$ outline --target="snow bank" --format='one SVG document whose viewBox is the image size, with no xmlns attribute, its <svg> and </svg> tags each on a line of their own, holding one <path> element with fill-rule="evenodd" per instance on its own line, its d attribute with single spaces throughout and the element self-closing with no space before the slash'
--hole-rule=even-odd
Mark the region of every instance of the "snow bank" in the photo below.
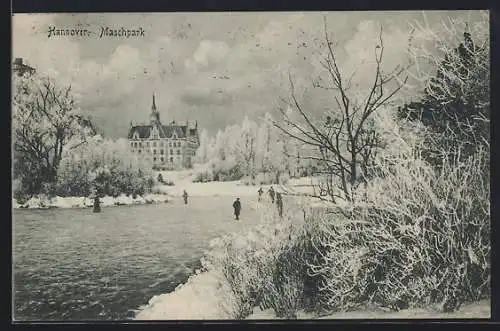
<svg viewBox="0 0 500 331">
<path fill-rule="evenodd" d="M 57 196 L 52 198 L 42 195 L 33 197 L 24 204 L 19 204 L 14 198 L 12 201 L 13 208 L 41 209 L 54 208 L 81 208 L 93 206 L 93 199 L 85 197 L 63 197 Z M 147 194 L 147 195 L 134 198 L 130 196 L 121 195 L 117 197 L 106 196 L 100 199 L 101 205 L 103 207 L 122 205 L 127 205 L 151 203 L 157 203 L 168 202 L 168 196 L 164 194 Z"/>
<path fill-rule="evenodd" d="M 135 317 L 136 320 L 180 320 L 231 319 L 232 304 L 232 295 L 230 291 L 222 280 L 222 275 L 212 270 L 207 272 L 199 273 L 191 276 L 186 283 L 180 285 L 171 293 L 154 296 L 147 305 L 141 307 Z M 456 318 L 490 318 L 491 308 L 489 299 L 466 305 L 454 313 L 442 313 L 428 309 L 409 309 L 396 312 L 389 312 L 380 308 L 370 308 L 349 312 L 341 312 L 319 317 L 312 314 L 299 311 L 297 315 L 297 319 L 420 319 L 433 318 L 437 319 Z M 253 313 L 245 319 L 251 320 L 266 319 L 278 319 L 272 309 L 265 310 L 255 307 Z"/>
<path fill-rule="evenodd" d="M 200 273 L 198 270 L 198 273 L 190 277 L 187 282 L 178 286 L 175 291 L 170 293 L 154 296 L 146 306 L 142 307 L 135 317 L 136 320 L 168 320 L 193 319 L 197 320 L 210 319 L 229 319 L 230 302 L 229 301 L 230 295 L 227 289 L 220 280 L 222 276 L 213 271 Z"/>
<path fill-rule="evenodd" d="M 208 259 L 203 258 L 203 263 L 209 271 L 203 272 L 198 271 L 189 278 L 187 282 L 178 286 L 173 292 L 154 296 L 147 305 L 140 307 L 134 319 L 141 320 L 162 320 L 185 319 L 232 319 L 233 312 L 236 307 L 235 300 L 229 285 L 224 279 L 218 266 L 214 266 L 210 261 L 216 261 L 227 254 L 226 249 L 229 241 L 233 248 L 242 252 L 252 251 L 256 254 L 266 253 L 265 247 L 271 243 L 283 242 L 284 238 L 288 238 L 289 234 L 293 236 L 289 222 L 281 222 L 279 223 L 262 223 L 258 225 L 240 233 L 233 233 L 212 239 L 209 244 L 209 249 L 205 254 Z"/>
</svg>

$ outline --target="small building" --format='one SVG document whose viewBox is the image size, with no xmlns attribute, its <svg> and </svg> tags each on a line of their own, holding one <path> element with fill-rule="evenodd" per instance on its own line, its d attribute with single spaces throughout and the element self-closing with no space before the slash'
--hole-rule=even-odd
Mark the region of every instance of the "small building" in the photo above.
<svg viewBox="0 0 500 331">
<path fill-rule="evenodd" d="M 13 63 L 12 68 L 13 72 L 19 76 L 22 76 L 26 74 L 31 75 L 33 75 L 36 71 L 36 69 L 24 63 L 22 58 L 16 58 Z"/>
<path fill-rule="evenodd" d="M 153 93 L 152 106 L 150 116 L 150 123 L 147 125 L 133 125 L 131 122 L 128 137 L 131 150 L 136 154 L 152 162 L 154 169 L 167 169 L 172 170 L 192 168 L 193 159 L 199 146 L 199 137 L 198 133 L 197 122 L 191 128 L 188 121 L 183 125 L 176 123 L 175 120 L 165 125 L 160 122 L 160 115 L 156 108 L 155 97 Z"/>
</svg>

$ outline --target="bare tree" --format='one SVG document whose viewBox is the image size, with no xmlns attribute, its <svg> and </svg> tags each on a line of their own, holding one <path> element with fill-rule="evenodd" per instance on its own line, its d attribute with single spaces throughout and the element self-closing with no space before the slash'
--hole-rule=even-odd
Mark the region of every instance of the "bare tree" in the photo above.
<svg viewBox="0 0 500 331">
<path fill-rule="evenodd" d="M 370 175 L 373 160 L 377 151 L 381 147 L 379 134 L 375 130 L 372 115 L 381 108 L 389 105 L 397 93 L 403 88 L 408 78 L 405 74 L 407 66 L 397 65 L 389 72 L 385 72 L 382 68 L 385 47 L 382 36 L 383 30 L 381 26 L 378 36 L 378 42 L 374 49 L 374 61 L 373 82 L 369 90 L 362 93 L 352 88 L 352 81 L 354 74 L 346 76 L 340 68 L 334 45 L 328 34 L 325 20 L 325 29 L 326 53 L 320 62 L 329 79 L 328 84 L 314 83 L 314 88 L 320 88 L 333 94 L 335 106 L 322 123 L 318 123 L 312 119 L 310 112 L 304 109 L 298 101 L 292 77 L 289 75 L 291 90 L 290 100 L 282 100 L 299 113 L 302 122 L 291 120 L 284 108 L 278 108 L 283 116 L 283 122 L 274 121 L 274 125 L 289 136 L 307 145 L 314 147 L 318 154 L 301 157 L 317 161 L 323 166 L 319 172 L 325 177 L 323 192 L 324 190 L 333 202 L 338 197 L 351 201 L 354 199 L 354 193 L 359 184 L 365 182 Z"/>
</svg>

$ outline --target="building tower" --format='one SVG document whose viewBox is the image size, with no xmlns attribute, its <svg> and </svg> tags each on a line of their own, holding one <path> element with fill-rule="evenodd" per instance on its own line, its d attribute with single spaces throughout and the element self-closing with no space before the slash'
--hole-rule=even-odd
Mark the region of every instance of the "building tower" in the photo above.
<svg viewBox="0 0 500 331">
<path fill-rule="evenodd" d="M 153 125 L 155 124 L 160 125 L 160 116 L 158 111 L 157 110 L 155 102 L 155 96 L 153 92 L 152 101 L 152 105 L 150 118 L 152 126 Z"/>
</svg>

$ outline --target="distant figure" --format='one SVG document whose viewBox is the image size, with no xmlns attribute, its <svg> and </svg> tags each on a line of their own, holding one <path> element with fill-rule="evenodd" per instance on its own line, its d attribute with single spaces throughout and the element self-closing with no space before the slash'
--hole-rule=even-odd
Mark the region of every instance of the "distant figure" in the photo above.
<svg viewBox="0 0 500 331">
<path fill-rule="evenodd" d="M 188 195 L 185 189 L 183 192 L 183 198 L 186 205 L 188 202 Z"/>
<path fill-rule="evenodd" d="M 237 198 L 233 203 L 234 213 L 236 221 L 237 220 L 239 220 L 239 216 L 241 211 L 241 205 L 240 198 Z"/>
<path fill-rule="evenodd" d="M 283 213 L 283 202 L 281 193 L 276 193 L 276 204 L 278 209 L 279 217 L 282 217 Z"/>
<path fill-rule="evenodd" d="M 98 195 L 95 195 L 94 200 L 93 207 L 93 211 L 94 213 L 98 213 L 101 212 L 100 201 Z"/>
<path fill-rule="evenodd" d="M 261 186 L 258 191 L 258 200 L 260 203 L 262 195 L 264 191 L 263 190 Z"/>
<path fill-rule="evenodd" d="M 275 192 L 272 186 L 271 186 L 268 192 L 269 192 L 270 197 L 271 201 L 271 203 L 274 203 L 275 196 Z"/>
</svg>

